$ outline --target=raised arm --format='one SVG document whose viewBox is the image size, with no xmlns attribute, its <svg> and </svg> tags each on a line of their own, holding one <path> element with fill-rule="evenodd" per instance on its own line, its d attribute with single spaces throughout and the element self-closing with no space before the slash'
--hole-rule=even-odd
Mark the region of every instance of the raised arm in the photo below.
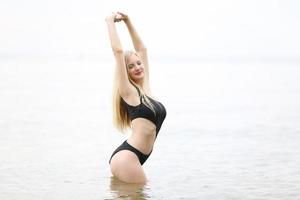
<svg viewBox="0 0 300 200">
<path fill-rule="evenodd" d="M 111 45 L 114 55 L 116 63 L 116 74 L 117 80 L 116 80 L 118 85 L 119 91 L 122 97 L 128 96 L 131 91 L 133 86 L 131 84 L 128 78 L 124 56 L 122 46 L 115 26 L 115 22 L 121 21 L 120 20 L 116 18 L 116 14 L 111 14 L 113 15 L 108 16 L 105 20 L 107 24 Z"/>
<path fill-rule="evenodd" d="M 133 46 L 134 44 L 135 51 L 139 54 L 144 65 L 145 71 L 145 80 L 147 85 L 146 85 L 150 90 L 149 85 L 149 67 L 148 60 L 147 49 L 137 32 L 132 23 L 128 15 L 125 14 L 120 12 L 116 12 L 123 17 L 120 19 L 122 19 L 126 25 L 132 40 Z"/>
</svg>

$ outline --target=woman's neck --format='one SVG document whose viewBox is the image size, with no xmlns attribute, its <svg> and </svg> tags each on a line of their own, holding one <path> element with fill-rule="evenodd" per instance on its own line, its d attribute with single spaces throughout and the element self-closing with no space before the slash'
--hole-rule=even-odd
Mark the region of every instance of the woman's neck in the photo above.
<svg viewBox="0 0 300 200">
<path fill-rule="evenodd" d="M 142 80 L 138 82 L 134 82 L 139 88 L 141 91 L 144 91 L 144 84 L 143 80 Z"/>
</svg>

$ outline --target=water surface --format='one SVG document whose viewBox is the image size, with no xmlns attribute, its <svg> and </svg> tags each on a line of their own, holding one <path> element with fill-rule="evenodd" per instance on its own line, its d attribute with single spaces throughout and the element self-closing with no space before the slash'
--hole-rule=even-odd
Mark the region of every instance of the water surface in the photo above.
<svg viewBox="0 0 300 200">
<path fill-rule="evenodd" d="M 128 137 L 119 133 L 112 127 L 111 116 L 111 98 L 113 63 L 96 61 L 74 60 L 27 60 L 5 60 L 0 63 L 0 199 L 12 200 L 19 199 L 145 199 L 267 199 L 294 200 L 300 198 L 300 83 L 300 70 L 296 64 L 254 63 L 152 63 L 151 74 L 151 84 L 154 95 L 164 104 L 167 110 L 167 117 L 161 129 L 152 154 L 143 167 L 149 180 L 146 185 L 132 184 L 125 184 L 113 178 L 110 173 L 108 161 L 113 150 Z"/>
</svg>

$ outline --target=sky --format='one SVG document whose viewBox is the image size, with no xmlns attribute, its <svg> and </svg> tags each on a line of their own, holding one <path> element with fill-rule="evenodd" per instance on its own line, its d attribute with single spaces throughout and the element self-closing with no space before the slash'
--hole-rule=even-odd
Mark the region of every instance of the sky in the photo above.
<svg viewBox="0 0 300 200">
<path fill-rule="evenodd" d="M 151 1 L 131 0 L 87 0 L 83 1 L 75 0 L 29 0 L 25 1 L 17 0 L 0 0 L 0 58 L 12 56 L 49 56 L 54 55 L 95 56 L 112 54 L 106 24 L 104 18 L 112 12 L 120 11 L 128 14 L 149 51 L 155 56 L 178 56 L 247 57 L 277 57 L 300 58 L 300 28 L 299 24 L 300 18 L 300 1 L 292 0 L 217 0 L 195 1 L 188 0 L 182 1 L 167 0 L 161 1 L 155 0 Z M 117 23 L 117 27 L 124 49 L 131 49 L 132 45 L 126 28 L 123 23 Z"/>
</svg>

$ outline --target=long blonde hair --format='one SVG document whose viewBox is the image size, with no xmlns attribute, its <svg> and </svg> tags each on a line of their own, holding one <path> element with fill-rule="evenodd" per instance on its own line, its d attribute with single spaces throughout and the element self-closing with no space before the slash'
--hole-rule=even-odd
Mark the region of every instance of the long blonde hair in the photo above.
<svg viewBox="0 0 300 200">
<path fill-rule="evenodd" d="M 114 125 L 117 129 L 118 130 L 123 133 L 131 127 L 131 121 L 127 109 L 121 101 L 121 96 L 119 92 L 118 80 L 117 79 L 117 75 L 116 72 L 114 76 L 113 89 L 112 103 L 113 113 L 113 123 Z M 152 103 L 146 95 L 139 88 L 129 76 L 127 66 L 129 57 L 133 54 L 138 55 L 136 56 L 140 57 L 137 53 L 133 51 L 128 50 L 124 52 L 124 58 L 127 72 L 128 78 L 130 82 L 138 91 L 141 98 L 142 102 L 156 114 L 154 107 Z"/>
</svg>

